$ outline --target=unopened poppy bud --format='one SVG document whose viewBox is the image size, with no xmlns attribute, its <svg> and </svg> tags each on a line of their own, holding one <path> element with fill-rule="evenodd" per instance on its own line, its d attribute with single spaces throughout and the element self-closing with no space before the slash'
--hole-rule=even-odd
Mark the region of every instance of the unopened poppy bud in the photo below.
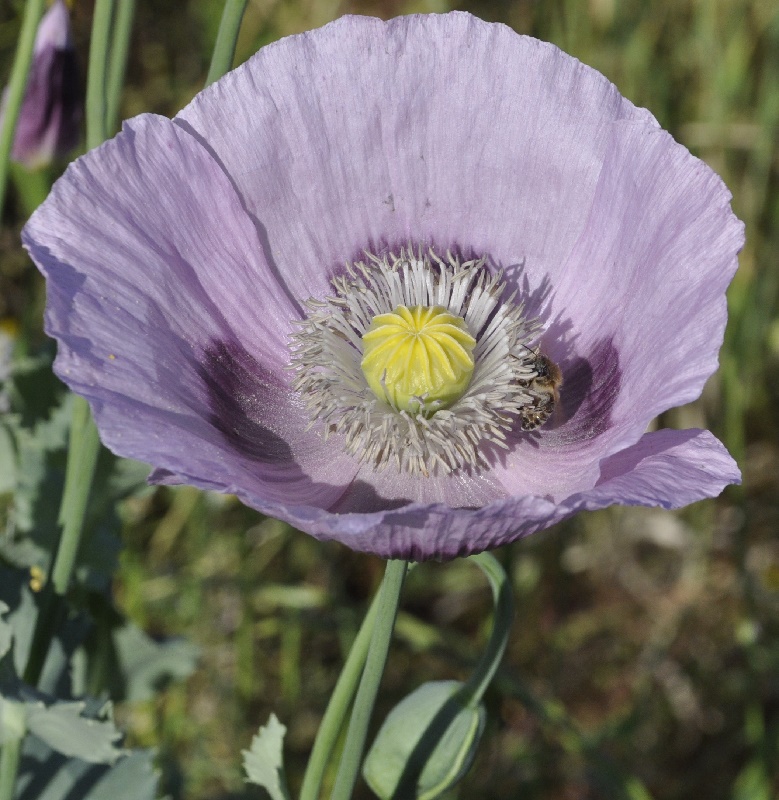
<svg viewBox="0 0 779 800">
<path fill-rule="evenodd" d="M 64 0 L 56 0 L 41 20 L 36 36 L 30 73 L 15 133 L 12 159 L 32 170 L 47 165 L 56 157 L 62 157 L 78 144 L 83 110 L 83 100 L 75 51 L 72 42 L 69 13 Z M 7 88 L 0 106 L 0 119 L 5 112 Z"/>
<path fill-rule="evenodd" d="M 448 680 L 424 683 L 399 703 L 390 713 L 379 731 L 363 766 L 363 775 L 374 793 L 383 800 L 398 797 L 431 800 L 438 797 L 462 778 L 472 762 L 484 728 L 485 710 L 480 702 L 466 703 L 460 698 L 461 682 Z"/>
</svg>

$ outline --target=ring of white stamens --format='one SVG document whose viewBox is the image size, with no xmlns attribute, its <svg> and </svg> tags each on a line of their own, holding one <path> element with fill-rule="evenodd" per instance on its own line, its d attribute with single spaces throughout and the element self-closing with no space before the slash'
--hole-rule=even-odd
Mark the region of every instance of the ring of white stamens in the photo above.
<svg viewBox="0 0 779 800">
<path fill-rule="evenodd" d="M 537 323 L 524 319 L 522 306 L 513 302 L 514 294 L 504 299 L 503 273 L 491 274 L 484 258 L 462 262 L 449 252 L 443 261 L 431 249 L 426 253 L 410 249 L 380 257 L 366 252 L 366 260 L 346 266 L 346 274 L 333 280 L 334 295 L 323 300 L 308 300 L 309 316 L 300 322 L 291 344 L 291 368 L 297 371 L 292 385 L 309 411 L 312 426 L 322 423 L 325 438 L 332 433 L 342 434 L 346 451 L 380 471 L 391 464 L 401 471 L 425 476 L 490 465 L 484 449 L 493 444 L 505 448 L 506 433 L 514 426 L 521 411 L 540 399 L 532 384 L 536 376 L 536 353 L 528 346 L 538 329 Z M 377 315 L 393 313 L 398 307 L 437 306 L 464 320 L 477 345 L 473 348 L 474 371 L 465 393 L 450 406 L 426 414 L 397 409 L 379 399 L 369 387 L 360 367 L 363 354 L 362 338 Z M 418 397 L 420 411 L 425 412 L 426 397 Z"/>
</svg>

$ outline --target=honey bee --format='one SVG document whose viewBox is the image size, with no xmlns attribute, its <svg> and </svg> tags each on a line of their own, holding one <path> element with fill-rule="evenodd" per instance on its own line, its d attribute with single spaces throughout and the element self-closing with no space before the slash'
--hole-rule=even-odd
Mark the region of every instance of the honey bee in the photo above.
<svg viewBox="0 0 779 800">
<path fill-rule="evenodd" d="M 536 373 L 535 377 L 527 381 L 527 388 L 533 392 L 534 396 L 531 402 L 522 408 L 519 415 L 521 430 L 526 431 L 532 431 L 544 424 L 551 416 L 559 402 L 559 390 L 563 382 L 562 372 L 558 366 L 538 349 L 532 350 L 528 347 L 534 358 L 533 367 Z"/>
</svg>

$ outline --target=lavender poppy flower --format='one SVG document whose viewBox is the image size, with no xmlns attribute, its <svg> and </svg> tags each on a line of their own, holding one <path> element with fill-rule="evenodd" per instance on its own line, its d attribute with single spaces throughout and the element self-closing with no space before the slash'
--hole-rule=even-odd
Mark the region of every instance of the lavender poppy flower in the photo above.
<svg viewBox="0 0 779 800">
<path fill-rule="evenodd" d="M 64 0 L 56 0 L 42 18 L 36 35 L 32 64 L 14 138 L 12 159 L 32 169 L 48 165 L 56 157 L 63 157 L 78 144 L 83 107 L 83 102 L 76 56 L 71 37 L 69 12 Z M 1 104 L 5 107 L 7 89 Z"/>
<path fill-rule="evenodd" d="M 318 30 L 274 43 L 200 94 L 173 120 L 146 114 L 129 121 L 119 136 L 73 163 L 24 230 L 24 243 L 48 280 L 47 331 L 60 342 L 56 368 L 63 381 L 90 401 L 102 438 L 113 451 L 155 464 L 152 480 L 235 493 L 246 503 L 317 537 L 387 557 L 446 558 L 496 547 L 585 510 L 621 503 L 675 508 L 718 493 L 741 475 L 723 446 L 706 430 L 645 430 L 657 413 L 697 398 L 716 365 L 726 320 L 725 290 L 736 268 L 744 230 L 729 208 L 730 195 L 720 179 L 599 74 L 556 48 L 461 12 L 391 20 L 345 17 Z"/>
</svg>

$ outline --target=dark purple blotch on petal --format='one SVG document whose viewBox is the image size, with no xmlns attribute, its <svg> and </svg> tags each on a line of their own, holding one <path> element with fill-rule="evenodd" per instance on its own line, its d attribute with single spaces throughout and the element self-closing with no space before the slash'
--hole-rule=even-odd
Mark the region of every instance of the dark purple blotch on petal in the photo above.
<svg viewBox="0 0 779 800">
<path fill-rule="evenodd" d="M 561 423 L 558 427 L 560 439 L 578 441 L 595 438 L 609 429 L 612 423 L 611 413 L 620 391 L 622 379 L 618 352 L 612 338 L 598 341 L 586 357 L 575 357 L 562 365 L 564 381 L 560 390 L 559 415 Z"/>
<path fill-rule="evenodd" d="M 221 433 L 231 449 L 254 461 L 267 464 L 282 463 L 287 464 L 294 461 L 289 446 L 283 439 L 259 421 L 263 418 L 262 404 L 274 401 L 279 392 L 277 379 L 261 365 L 237 342 L 213 341 L 207 347 L 198 371 L 206 389 L 210 411 L 209 421 Z"/>
</svg>

